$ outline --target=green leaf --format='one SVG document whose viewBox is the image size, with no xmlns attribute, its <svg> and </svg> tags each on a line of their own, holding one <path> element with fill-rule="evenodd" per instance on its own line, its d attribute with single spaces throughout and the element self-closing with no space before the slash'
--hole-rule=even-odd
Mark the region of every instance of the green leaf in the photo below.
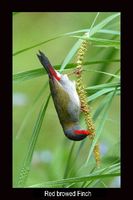
<svg viewBox="0 0 133 200">
<path fill-rule="evenodd" d="M 119 174 L 120 168 L 120 164 L 118 161 L 118 163 L 107 166 L 106 168 L 98 169 L 94 172 L 86 176 L 76 177 L 69 178 L 60 180 L 52 181 L 50 181 L 34 185 L 28 187 L 36 188 L 41 187 L 61 187 L 63 185 L 69 184 L 73 183 L 75 184 L 81 182 L 85 182 L 97 180 L 105 178 L 115 177 L 116 176 L 120 176 L 120 172 Z"/>
<path fill-rule="evenodd" d="M 88 40 L 91 41 L 92 45 L 99 47 L 113 47 L 117 49 L 120 49 L 120 41 L 116 40 L 112 40 L 100 38 L 89 37 Z M 82 39 L 85 39 L 86 40 L 85 36 L 79 37 L 81 36 L 71 36 L 74 37 Z"/>
<path fill-rule="evenodd" d="M 120 172 L 120 162 L 116 162 L 118 163 L 113 163 L 111 164 L 110 162 L 110 165 L 105 167 L 106 168 L 100 169 L 95 171 L 94 174 L 99 174 L 100 175 L 108 173 L 116 173 Z M 98 179 L 96 180 L 91 180 L 91 182 L 89 182 L 88 186 L 91 187 L 92 187 L 97 183 L 103 179 Z"/>
<path fill-rule="evenodd" d="M 17 73 L 13 75 L 13 81 L 19 83 L 17 82 L 28 80 L 39 77 L 46 74 L 46 72 L 43 68 L 39 68 L 39 70 L 37 67 L 37 69 L 25 71 Z M 93 65 L 101 63 L 119 62 L 119 59 L 114 59 L 116 60 L 104 60 L 94 61 L 84 62 L 83 64 L 84 66 L 89 65 Z M 85 70 L 86 68 L 88 72 L 89 71 L 101 73 L 112 76 L 116 76 L 114 77 L 118 78 L 118 76 L 108 73 L 94 70 L 88 70 L 88 68 L 89 67 L 85 68 Z M 67 65 L 66 64 L 66 69 L 70 69 L 76 67 L 77 64 L 72 63 Z M 59 69 L 61 65 L 54 65 L 53 67 L 58 70 L 59 70 Z"/>
<path fill-rule="evenodd" d="M 55 37 L 51 39 L 49 39 L 45 41 L 41 42 L 31 46 L 20 50 L 13 53 L 13 56 L 15 56 L 19 54 L 34 48 L 42 45 L 56 39 L 61 37 L 62 36 L 58 36 L 56 37 Z"/>
<path fill-rule="evenodd" d="M 29 173 L 30 167 L 31 162 L 33 154 L 37 140 L 42 124 L 46 111 L 49 101 L 50 97 L 50 94 L 47 99 L 46 103 L 43 103 L 40 110 L 39 114 L 36 121 L 30 141 L 29 140 L 28 151 L 26 153 L 22 168 L 20 170 L 19 177 L 18 175 L 17 187 L 25 186 L 24 185 L 25 183 Z"/>
<path fill-rule="evenodd" d="M 96 121 L 100 114 L 103 110 L 107 101 L 108 101 L 108 95 L 105 96 L 105 97 L 101 102 L 97 108 L 93 116 L 93 120 Z"/>
<path fill-rule="evenodd" d="M 105 178 L 109 178 L 113 177 L 120 176 L 120 175 L 119 171 L 118 173 L 113 173 L 98 175 L 93 175 L 81 177 L 72 178 L 59 180 L 60 181 L 53 181 L 40 184 L 37 184 L 29 187 L 37 188 L 40 187 L 38 188 L 45 187 L 54 187 L 58 186 L 58 187 L 62 185 L 71 183 L 76 183 L 85 181 L 94 180 Z"/>
<path fill-rule="evenodd" d="M 30 187 L 34 188 L 49 187 L 58 187 L 56 186 L 60 187 L 62 185 L 73 183 L 75 183 L 87 181 L 100 179 L 113 177 L 120 176 L 120 173 L 118 172 L 114 173 L 110 173 L 97 175 L 90 175 L 81 177 L 77 177 L 65 179 L 54 181 L 45 182 L 41 184 L 38 184 L 30 186 Z"/>
<path fill-rule="evenodd" d="M 104 89 L 103 89 L 95 93 L 87 98 L 88 99 L 88 103 L 89 102 L 107 93 L 109 93 L 115 90 L 115 88 L 106 88 Z M 120 88 L 116 89 L 119 90 L 120 90 Z"/>
<path fill-rule="evenodd" d="M 80 47 L 83 41 L 80 39 L 74 44 L 74 45 L 71 50 L 70 50 L 63 63 L 62 64 L 61 69 L 60 67 L 60 72 L 62 72 L 65 68 L 66 66 L 74 56 L 75 55 L 77 51 Z M 95 22 L 95 21 L 97 18 L 99 14 L 98 12 L 91 26 L 92 27 Z M 90 33 L 90 30 L 89 31 Z"/>
<path fill-rule="evenodd" d="M 120 32 L 118 31 L 107 29 L 102 29 L 97 32 L 99 33 L 109 34 L 116 35 L 120 35 Z M 75 31 L 62 34 L 62 36 L 68 36 L 66 35 L 70 36 L 76 33 L 85 33 L 90 31 L 90 29 L 83 29 Z"/>
<path fill-rule="evenodd" d="M 65 68 L 67 64 L 68 64 L 75 54 L 79 48 L 82 42 L 82 40 L 78 40 L 74 45 L 70 51 L 69 52 L 62 64 L 60 70 L 61 73 Z"/>
<path fill-rule="evenodd" d="M 43 75 L 46 74 L 46 71 L 42 68 L 38 69 L 36 69 L 27 71 L 21 72 L 18 73 L 13 75 L 13 81 L 18 82 L 19 81 L 23 81 L 35 78 Z"/>
<path fill-rule="evenodd" d="M 111 30 L 107 29 L 102 29 L 97 32 L 99 33 L 109 34 L 116 35 L 120 35 L 120 31 Z"/>
<path fill-rule="evenodd" d="M 116 40 L 110 40 L 101 38 L 97 38 L 91 37 L 89 39 L 92 43 L 93 45 L 98 46 L 109 47 L 113 47 L 119 49 L 120 49 L 120 41 Z"/>
<path fill-rule="evenodd" d="M 104 74 L 115 78 L 120 79 L 120 76 L 119 75 L 111 74 L 113 73 L 108 73 L 103 71 L 93 70 L 89 70 L 85 68 L 86 70 L 90 72 L 94 72 Z"/>
<path fill-rule="evenodd" d="M 102 130 L 104 126 L 108 113 L 108 111 L 110 107 L 110 105 L 115 94 L 117 89 L 117 86 L 113 93 L 110 93 L 108 97 L 109 97 L 108 101 L 107 101 L 105 106 L 104 109 L 103 113 L 100 120 L 99 125 L 96 130 L 96 135 L 93 141 L 88 155 L 85 165 L 87 165 L 92 154 L 94 147 L 96 144 L 102 132 Z"/>
<path fill-rule="evenodd" d="M 36 105 L 37 102 L 40 97 L 43 93 L 43 90 L 44 92 L 48 84 L 48 82 L 46 82 L 46 83 L 41 89 L 36 97 L 34 99 L 32 104 L 31 102 L 30 108 L 27 112 L 25 117 L 24 118 L 24 119 L 21 124 L 17 132 L 16 139 L 19 139 L 20 136 L 26 126 L 27 123 L 29 118 L 31 117 L 31 115 L 35 109 Z"/>
<path fill-rule="evenodd" d="M 120 77 L 120 68 L 115 72 L 115 75 L 119 74 L 119 77 Z M 114 77 L 110 77 L 107 82 L 109 83 L 110 82 L 113 80 Z M 119 78 L 120 79 L 120 78 Z"/>
<path fill-rule="evenodd" d="M 33 133 L 31 138 L 28 151 L 27 156 L 25 160 L 25 164 L 28 165 L 30 164 L 32 157 L 33 152 L 35 147 L 35 145 L 37 141 L 38 136 L 42 125 L 43 121 L 46 111 L 46 109 L 47 109 L 50 98 L 51 95 L 49 95 L 46 102 L 42 104 L 42 106 L 40 110 L 39 114 L 35 123 L 35 125 L 33 129 Z"/>
<path fill-rule="evenodd" d="M 73 150 L 74 150 L 75 142 L 73 142 L 69 153 L 68 158 L 66 165 L 64 176 L 64 180 L 68 175 L 68 173 L 71 165 L 71 161 Z"/>
<path fill-rule="evenodd" d="M 121 14 L 118 13 L 116 14 L 115 14 L 111 16 L 108 17 L 97 25 L 90 29 L 88 29 L 89 31 L 88 30 L 89 34 L 89 37 L 95 33 L 101 31 L 102 28 L 115 18 Z M 69 33 L 62 34 L 58 36 L 57 36 L 45 41 L 39 43 L 26 48 L 20 50 L 14 53 L 13 52 L 13 56 L 17 55 L 26 51 L 42 45 L 50 41 L 57 39 L 66 35 L 70 35 L 76 32 L 71 32 Z M 82 40 L 78 40 L 80 41 L 77 41 L 71 50 L 72 55 L 71 56 L 69 51 L 69 55 L 68 53 L 67 57 L 64 61 L 61 68 L 61 73 L 62 71 L 65 67 L 66 64 L 71 60 L 73 56 L 76 52 L 82 42 Z M 108 32 L 107 30 L 106 33 Z"/>
<path fill-rule="evenodd" d="M 69 36 L 70 36 L 76 33 L 82 33 L 89 32 L 90 29 L 82 29 L 84 30 L 80 30 L 66 33 L 59 35 L 55 37 L 53 37 L 49 39 L 36 44 L 29 47 L 27 47 L 18 51 L 14 52 L 13 55 L 14 56 L 15 56 L 24 52 L 32 49 L 42 45 L 49 42 L 62 37 Z M 103 29 L 98 31 L 100 33 L 110 34 L 117 35 L 121 34 L 117 31 L 115 31 L 106 29 Z M 21 12 L 16 12 L 12 15 L 15 15 Z"/>
<path fill-rule="evenodd" d="M 99 31 L 110 22 L 117 17 L 120 16 L 120 13 L 116 13 L 116 14 L 110 16 L 103 20 L 101 21 L 103 22 L 101 22 L 92 28 L 89 34 L 89 37 L 93 35 Z"/>
<path fill-rule="evenodd" d="M 120 83 L 118 82 L 114 82 L 112 83 L 108 83 L 102 84 L 91 86 L 86 88 L 86 90 L 95 90 L 109 88 L 114 87 L 118 86 L 116 87 L 120 86 Z"/>
</svg>

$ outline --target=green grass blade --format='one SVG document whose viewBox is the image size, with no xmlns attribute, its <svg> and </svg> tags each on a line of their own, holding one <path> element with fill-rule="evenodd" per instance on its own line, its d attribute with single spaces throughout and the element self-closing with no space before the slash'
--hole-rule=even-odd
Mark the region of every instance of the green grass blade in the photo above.
<svg viewBox="0 0 133 200">
<path fill-rule="evenodd" d="M 116 87 L 117 85 L 117 87 L 121 85 L 120 84 L 119 82 L 115 82 L 111 83 L 108 83 L 96 85 L 87 87 L 86 90 L 95 90 L 108 88 L 112 87 Z"/>
<path fill-rule="evenodd" d="M 106 52 L 104 58 L 106 60 L 110 59 L 108 60 L 110 60 L 115 58 L 117 54 L 118 57 L 118 50 L 117 52 L 115 48 L 112 48 L 107 50 L 105 49 L 104 52 L 106 50 Z M 93 80 L 91 84 L 99 84 L 103 82 L 104 81 L 104 77 L 101 73 L 101 77 L 98 73 Z M 108 66 L 110 66 L 105 63 L 101 63 L 98 68 L 99 68 L 99 71 L 106 72 L 108 72 Z M 101 50 L 100 51 L 100 47 L 98 50 L 99 50 L 99 54 Z M 118 65 L 117 70 L 119 66 L 120 65 Z"/>
<path fill-rule="evenodd" d="M 85 140 L 81 141 L 81 142 L 77 150 L 77 151 L 73 160 L 73 165 L 71 165 L 71 167 L 69 171 L 69 177 L 71 177 L 71 173 L 72 175 L 75 171 L 75 164 L 78 159 L 80 152 L 81 151 L 84 144 L 85 144 L 86 140 Z"/>
<path fill-rule="evenodd" d="M 27 158 L 25 160 L 25 164 L 28 165 L 30 164 L 32 157 L 32 156 L 36 142 L 41 128 L 43 121 L 48 105 L 50 99 L 50 95 L 49 95 L 46 102 L 44 103 L 43 104 L 41 108 L 38 116 L 34 127 L 33 130 L 32 138 L 31 138 L 29 147 L 28 154 Z"/>
<path fill-rule="evenodd" d="M 108 100 L 108 94 L 107 97 L 106 95 L 104 99 L 103 99 L 94 113 L 93 118 L 94 121 L 96 121 L 103 109 L 104 109 L 105 105 Z"/>
<path fill-rule="evenodd" d="M 114 14 L 110 16 L 103 20 L 101 21 L 103 22 L 101 22 L 92 28 L 89 34 L 89 37 L 93 35 L 103 28 L 105 26 L 114 19 L 119 16 L 120 16 L 120 13 L 115 13 L 117 14 Z"/>
<path fill-rule="evenodd" d="M 90 38 L 87 40 L 91 41 L 91 44 L 97 47 L 113 47 L 117 49 L 120 49 L 120 41 L 118 40 L 112 40 L 101 38 L 88 37 Z M 85 39 L 86 40 L 85 36 L 72 36 L 70 37 L 74 37 L 82 39 Z"/>
<path fill-rule="evenodd" d="M 68 64 L 75 54 L 79 48 L 82 42 L 82 40 L 78 40 L 74 45 L 70 51 L 69 52 L 62 64 L 60 70 L 61 73 L 65 68 L 67 64 Z"/>
<path fill-rule="evenodd" d="M 120 35 L 120 32 L 118 31 L 106 29 L 102 29 L 97 32 L 100 33 L 115 35 Z M 85 33 L 90 31 L 90 29 L 83 29 L 75 31 L 62 34 L 62 36 L 67 36 L 72 35 L 78 33 Z"/>
<path fill-rule="evenodd" d="M 97 25 L 92 28 L 91 27 L 91 32 L 89 28 L 89 30 L 90 34 L 89 32 L 89 37 L 95 33 L 99 31 L 106 25 L 116 17 L 120 15 L 118 12 L 117 14 L 115 14 L 111 16 L 110 16 L 101 22 Z M 66 35 L 70 35 L 74 33 L 75 32 L 70 32 L 72 33 L 68 33 L 62 34 L 58 36 L 54 37 L 50 39 L 39 43 L 26 48 L 25 48 L 13 53 L 13 56 L 15 56 L 26 51 L 42 45 L 53 40 L 57 39 Z M 65 59 L 60 70 L 62 71 L 60 72 L 62 72 L 66 65 L 72 58 L 80 46 L 80 45 L 82 42 L 82 40 L 78 40 L 73 47 Z"/>
<path fill-rule="evenodd" d="M 90 72 L 94 72 L 104 74 L 115 78 L 120 79 L 120 76 L 110 73 L 109 73 L 102 71 L 95 70 L 91 70 L 85 69 Z"/>
<path fill-rule="evenodd" d="M 120 78 L 120 67 L 115 73 L 115 75 L 118 75 L 118 73 Z M 108 83 L 112 81 L 114 77 L 110 77 L 108 81 L 107 80 Z"/>
<path fill-rule="evenodd" d="M 116 44 L 109 44 L 111 45 L 105 44 L 102 45 L 100 44 L 101 45 L 97 44 L 98 45 L 94 44 L 95 47 L 100 48 L 115 48 L 117 50 L 121 49 L 120 48 L 120 46 Z"/>
<path fill-rule="evenodd" d="M 84 30 L 80 30 L 66 33 L 58 35 L 58 36 L 52 38 L 41 42 L 26 48 L 20 50 L 13 53 L 13 56 L 15 56 L 24 52 L 30 50 L 34 48 L 42 45 L 49 42 L 62 37 L 69 36 L 70 36 L 76 33 L 82 33 L 89 32 L 90 29 L 82 29 Z M 97 31 L 100 33 L 111 34 L 115 35 L 119 35 L 119 33 L 120 32 L 111 30 L 105 29 Z M 19 12 L 14 12 L 13 16 L 16 16 L 14 15 L 21 13 Z"/>
<path fill-rule="evenodd" d="M 49 95 L 46 102 L 42 104 L 39 114 L 36 121 L 30 141 L 29 140 L 28 150 L 25 157 L 22 168 L 20 170 L 19 177 L 18 175 L 17 187 L 21 187 L 24 186 L 29 173 L 30 167 L 31 162 L 33 154 L 37 140 L 42 124 L 46 111 L 49 101 L 50 97 L 50 95 Z"/>
<path fill-rule="evenodd" d="M 99 33 L 109 34 L 116 35 L 120 35 L 120 31 L 111 30 L 107 29 L 102 29 L 97 32 Z"/>
<path fill-rule="evenodd" d="M 46 74 L 46 71 L 42 68 L 39 69 L 29 70 L 28 71 L 20 72 L 16 74 L 13 75 L 13 81 L 15 82 L 29 80 L 43 75 Z"/>
<path fill-rule="evenodd" d="M 89 31 L 88 34 L 89 35 L 92 29 L 93 28 L 96 21 L 100 13 L 101 12 L 97 12 L 97 13 L 92 23 Z"/>
<path fill-rule="evenodd" d="M 119 173 L 120 171 L 120 162 L 116 162 L 118 163 L 113 163 L 108 166 L 107 166 L 103 168 L 102 169 L 98 168 L 95 167 L 92 171 L 93 172 L 89 174 L 94 175 L 100 175 L 105 174 L 109 173 L 107 174 L 112 173 Z M 98 182 L 102 180 L 100 179 L 96 179 L 98 180 L 91 179 L 89 183 L 87 181 L 83 182 L 82 186 L 86 187 L 84 186 L 86 185 L 90 187 L 94 187 L 93 186 L 95 183 L 95 181 L 99 181 Z M 82 166 L 82 167 L 86 167 L 84 166 L 86 165 Z"/>
<path fill-rule="evenodd" d="M 110 173 L 119 173 L 120 171 L 120 162 L 118 162 L 118 163 L 110 165 L 102 169 L 98 170 L 97 170 L 92 174 L 97 175 L 97 174 L 100 175 Z M 91 182 L 89 182 L 88 186 L 91 187 L 95 186 L 93 185 L 96 184 L 97 181 L 97 184 L 100 180 L 101 182 L 101 179 L 98 180 L 97 179 L 95 183 L 95 180 L 91 180 Z"/>
<path fill-rule="evenodd" d="M 26 51 L 30 50 L 34 48 L 42 45 L 54 40 L 59 38 L 62 36 L 59 36 L 52 38 L 45 41 L 39 43 L 26 48 L 20 50 L 13 53 L 13 56 L 15 56 Z"/>
<path fill-rule="evenodd" d="M 97 92 L 92 95 L 91 95 L 87 98 L 88 102 L 89 102 L 107 93 L 109 93 L 115 90 L 115 88 L 107 88 L 103 89 Z M 119 90 L 120 90 L 120 88 L 116 89 Z"/>
<path fill-rule="evenodd" d="M 76 177 L 72 178 L 64 179 L 56 181 L 47 182 L 40 184 L 38 184 L 30 186 L 30 187 L 34 188 L 49 187 L 58 187 L 56 186 L 60 187 L 62 185 L 73 183 L 77 183 L 87 181 L 101 179 L 105 178 L 109 178 L 113 177 L 120 176 L 120 173 L 118 172 L 114 173 L 111 173 L 99 175 L 92 175 L 80 177 Z"/>
<path fill-rule="evenodd" d="M 74 150 L 75 142 L 73 142 L 69 153 L 68 158 L 66 165 L 65 173 L 64 174 L 64 178 L 63 176 L 64 179 L 68 177 L 68 173 L 71 165 L 71 161 L 73 150 Z"/>
<path fill-rule="evenodd" d="M 40 187 L 60 187 L 65 185 L 65 187 L 69 187 L 71 183 L 72 184 L 75 184 L 80 182 L 87 183 L 89 181 L 93 181 L 105 178 L 115 177 L 116 176 L 120 176 L 120 164 L 118 161 L 118 163 L 110 165 L 101 169 L 97 169 L 96 171 L 92 173 L 87 175 L 87 176 L 76 177 L 70 178 L 59 180 L 54 181 L 50 181 L 38 184 L 30 186 L 29 187 L 37 188 Z"/>
<path fill-rule="evenodd" d="M 17 83 L 21 81 L 29 80 L 35 78 L 39 77 L 46 74 L 46 72 L 43 68 L 39 68 L 39 70 L 37 67 L 37 69 L 25 71 L 17 73 L 13 75 L 13 81 Z M 84 62 L 83 64 L 84 66 L 89 65 L 93 65 L 103 63 L 118 62 L 119 62 L 119 59 L 116 59 L 112 60 L 104 60 L 94 61 Z M 70 69 L 76 67 L 76 64 L 72 63 L 67 65 L 66 64 L 66 69 Z M 114 76 L 118 78 L 118 76 L 104 72 L 98 71 L 95 70 L 95 71 L 95 72 L 102 73 L 108 75 Z M 54 65 L 53 67 L 58 70 L 59 70 L 59 69 L 61 65 Z M 91 71 L 93 72 L 94 70 L 89 70 L 87 69 L 88 67 L 86 68 L 84 68 L 88 70 L 86 71 Z"/>
<path fill-rule="evenodd" d="M 109 47 L 113 47 L 119 49 L 120 49 L 120 41 L 118 40 L 111 40 L 107 39 L 99 38 L 90 37 L 89 40 L 90 41 L 92 42 L 92 45 L 99 46 Z"/>
<path fill-rule="evenodd" d="M 116 162 L 118 163 L 112 163 L 112 164 L 101 169 L 99 168 L 94 168 L 97 170 L 92 173 L 94 175 L 100 174 L 104 174 L 106 171 L 106 173 L 110 173 L 113 172 L 111 173 L 118 172 L 119 172 L 120 168 L 120 162 Z"/>
<path fill-rule="evenodd" d="M 70 51 L 69 52 L 61 66 L 60 71 L 61 73 L 65 68 L 66 66 L 70 61 L 76 53 L 79 48 L 81 45 L 83 41 L 82 39 L 79 39 L 74 45 Z M 95 22 L 96 19 L 99 14 L 100 13 L 98 13 L 95 18 L 93 22 L 91 28 Z M 90 33 L 90 28 L 89 31 Z"/>
<path fill-rule="evenodd" d="M 108 113 L 108 111 L 110 107 L 110 105 L 114 96 L 116 92 L 117 88 L 116 88 L 113 93 L 109 94 L 109 97 L 108 102 L 106 102 L 103 113 L 100 120 L 99 125 L 97 128 L 96 135 L 93 141 L 88 155 L 85 165 L 87 165 L 92 154 L 94 147 L 96 144 L 102 132 L 102 130 L 104 126 Z"/>
<path fill-rule="evenodd" d="M 23 131 L 25 126 L 26 126 L 27 122 L 34 110 L 37 102 L 43 93 L 43 90 L 44 92 L 48 84 L 48 82 L 46 82 L 46 83 L 41 89 L 38 94 L 34 99 L 32 104 L 30 105 L 30 109 L 29 110 L 26 114 L 26 117 L 25 115 L 23 122 L 22 120 L 21 126 L 20 126 L 18 131 L 16 135 L 16 139 L 20 139 L 19 138 Z"/>
<path fill-rule="evenodd" d="M 75 33 L 82 32 L 84 32 L 84 30 L 79 30 L 81 31 L 76 31 L 62 34 L 47 40 L 41 42 L 26 48 L 20 50 L 13 53 L 13 56 L 15 56 L 22 53 L 32 49 L 36 47 L 40 46 L 54 40 L 62 37 L 71 35 Z"/>
</svg>

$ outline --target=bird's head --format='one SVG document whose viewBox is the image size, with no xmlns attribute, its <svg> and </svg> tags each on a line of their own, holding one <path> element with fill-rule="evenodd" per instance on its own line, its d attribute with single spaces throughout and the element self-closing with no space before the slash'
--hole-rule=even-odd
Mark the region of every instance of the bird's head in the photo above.
<svg viewBox="0 0 133 200">
<path fill-rule="evenodd" d="M 73 128 L 65 129 L 64 132 L 66 136 L 67 137 L 72 140 L 78 141 L 82 140 L 87 137 L 87 136 L 91 134 L 90 131 L 86 130 L 82 130 L 79 125 L 74 125 L 76 126 L 71 127 Z"/>
</svg>

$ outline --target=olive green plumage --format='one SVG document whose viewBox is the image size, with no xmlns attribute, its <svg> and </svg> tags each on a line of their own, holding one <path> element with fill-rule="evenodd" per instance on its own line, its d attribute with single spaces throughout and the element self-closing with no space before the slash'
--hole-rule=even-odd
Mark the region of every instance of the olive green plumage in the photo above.
<svg viewBox="0 0 133 200">
<path fill-rule="evenodd" d="M 47 57 L 41 52 L 40 51 L 38 57 L 41 63 L 46 70 L 49 76 L 49 82 L 51 93 L 54 103 L 60 122 L 64 132 L 67 137 L 72 140 L 81 140 L 85 138 L 88 135 L 86 130 L 82 130 L 79 125 L 80 104 L 79 98 L 76 89 L 75 82 L 71 81 L 67 76 L 68 75 L 63 75 L 59 74 L 56 70 L 54 70 L 49 61 Z M 81 129 L 82 133 L 80 131 Z"/>
</svg>

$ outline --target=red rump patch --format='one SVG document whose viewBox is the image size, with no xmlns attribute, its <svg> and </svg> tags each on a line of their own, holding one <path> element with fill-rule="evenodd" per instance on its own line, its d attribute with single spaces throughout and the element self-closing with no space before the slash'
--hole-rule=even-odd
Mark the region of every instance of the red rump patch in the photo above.
<svg viewBox="0 0 133 200">
<path fill-rule="evenodd" d="M 61 78 L 57 75 L 56 71 L 53 69 L 51 65 L 49 65 L 49 70 L 52 75 L 53 75 L 59 82 Z"/>
<path fill-rule="evenodd" d="M 75 135 L 76 134 L 79 134 L 88 135 L 92 133 L 87 130 L 74 130 Z"/>
</svg>

